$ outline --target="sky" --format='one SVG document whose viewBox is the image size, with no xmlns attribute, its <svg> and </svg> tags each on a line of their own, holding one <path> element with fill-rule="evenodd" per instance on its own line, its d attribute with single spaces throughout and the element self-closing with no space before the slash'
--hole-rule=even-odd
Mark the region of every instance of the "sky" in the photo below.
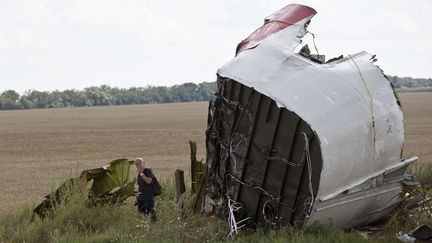
<svg viewBox="0 0 432 243">
<path fill-rule="evenodd" d="M 329 0 L 280 1 L 276 0 L 221 0 L 215 1 L 193 0 L 174 1 L 126 0 L 0 0 L 0 92 L 11 89 L 21 92 L 32 89 L 43 91 L 78 89 L 103 84 L 123 88 L 181 84 L 187 82 L 215 81 L 217 69 L 234 57 L 235 46 L 261 25 L 266 16 L 291 3 L 299 3 L 315 8 L 318 12 L 307 29 L 316 35 L 316 45 L 320 53 L 328 58 L 364 51 L 378 55 L 378 64 L 386 74 L 422 78 L 432 78 L 432 0 L 365 0 L 361 1 Z M 303 42 L 311 44 L 312 39 L 308 35 Z"/>
</svg>

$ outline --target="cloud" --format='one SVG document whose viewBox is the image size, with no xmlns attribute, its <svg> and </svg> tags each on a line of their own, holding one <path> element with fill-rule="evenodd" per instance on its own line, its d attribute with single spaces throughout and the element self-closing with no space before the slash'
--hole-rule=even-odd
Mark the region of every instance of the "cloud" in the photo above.
<svg viewBox="0 0 432 243">
<path fill-rule="evenodd" d="M 216 70 L 234 56 L 235 45 L 262 24 L 265 17 L 288 3 L 282 0 L 232 1 L 224 0 L 210 1 L 187 0 L 183 1 L 115 0 L 39 0 L 18 1 L 3 1 L 0 10 L 0 63 L 2 70 L 0 81 L 0 91 L 10 88 L 22 91 L 29 88 L 47 90 L 84 87 L 106 83 L 110 85 L 123 87 L 153 85 L 169 85 L 190 81 L 197 82 L 214 80 Z M 427 0 L 418 0 L 414 9 L 411 2 L 391 0 L 351 2 L 336 0 L 328 1 L 306 0 L 302 2 L 318 10 L 309 29 L 316 34 L 316 43 L 320 51 L 329 57 L 365 50 L 379 55 L 380 66 L 388 73 L 392 74 L 431 77 L 430 61 L 432 33 L 427 31 L 431 22 L 432 3 Z M 415 60 L 417 65 L 407 64 L 406 60 Z M 308 36 L 306 43 L 313 42 Z"/>
<path fill-rule="evenodd" d="M 5 38 L 4 38 L 0 36 L 0 49 L 4 49 L 9 47 L 9 45 Z"/>
</svg>

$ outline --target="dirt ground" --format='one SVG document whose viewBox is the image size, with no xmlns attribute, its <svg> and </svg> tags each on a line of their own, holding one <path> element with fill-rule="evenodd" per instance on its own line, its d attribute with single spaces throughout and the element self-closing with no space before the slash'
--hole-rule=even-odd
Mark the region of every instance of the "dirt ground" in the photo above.
<svg viewBox="0 0 432 243">
<path fill-rule="evenodd" d="M 153 168 L 160 180 L 171 178 L 177 167 L 186 171 L 190 162 L 190 153 L 188 140 L 198 141 L 198 159 L 206 157 L 204 144 L 208 102 L 196 103 L 142 105 L 76 108 L 28 110 L 20 111 L 0 111 L 0 164 L 2 168 L 0 174 L 1 191 L 0 196 L 0 212 L 7 212 L 12 207 L 29 200 L 37 202 L 54 187 L 67 177 L 78 175 L 84 169 L 99 167 L 117 158 L 129 158 L 144 157 L 148 162 L 147 166 Z"/>
<path fill-rule="evenodd" d="M 405 138 L 404 157 L 408 157 L 412 155 L 417 155 L 420 162 L 429 164 L 432 163 L 432 92 L 419 92 L 415 93 L 400 93 L 399 96 L 403 107 L 405 122 Z"/>
<path fill-rule="evenodd" d="M 78 175 L 83 169 L 98 167 L 118 158 L 129 158 L 144 157 L 148 162 L 148 166 L 153 168 L 160 179 L 171 179 L 176 168 L 188 171 L 189 161 L 189 140 L 198 141 L 198 158 L 205 158 L 205 133 L 208 102 L 193 103 L 119 106 L 7 111 L 0 111 L 0 183 L 1 187 L 0 200 L 0 213 L 5 213 L 25 202 L 38 202 L 65 178 Z M 404 156 L 418 155 L 421 162 L 432 163 L 432 92 L 426 93 L 404 93 L 400 94 L 405 114 L 406 142 Z"/>
</svg>

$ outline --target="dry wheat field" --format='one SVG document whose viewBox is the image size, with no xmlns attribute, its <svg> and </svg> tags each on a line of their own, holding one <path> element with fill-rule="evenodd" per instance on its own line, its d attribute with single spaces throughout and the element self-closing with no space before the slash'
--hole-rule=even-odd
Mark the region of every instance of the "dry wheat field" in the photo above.
<svg viewBox="0 0 432 243">
<path fill-rule="evenodd" d="M 161 179 L 171 179 L 176 168 L 188 171 L 189 159 L 189 140 L 198 141 L 198 158 L 205 158 L 205 133 L 208 102 L 190 103 L 96 107 L 28 110 L 14 111 L 0 111 L 0 183 L 1 187 L 0 200 L 0 213 L 6 213 L 26 202 L 37 202 L 67 177 L 78 175 L 82 170 L 101 166 L 114 159 L 144 157 Z M 418 155 L 421 162 L 432 162 L 432 92 L 425 93 L 401 93 L 400 97 L 404 108 L 406 133 L 405 156 Z"/>
</svg>

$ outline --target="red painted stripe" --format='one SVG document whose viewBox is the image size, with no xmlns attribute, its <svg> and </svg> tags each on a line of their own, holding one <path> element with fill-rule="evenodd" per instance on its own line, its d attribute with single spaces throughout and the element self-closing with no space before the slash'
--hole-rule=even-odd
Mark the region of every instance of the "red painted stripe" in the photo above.
<svg viewBox="0 0 432 243">
<path fill-rule="evenodd" d="M 292 4 L 286 6 L 269 16 L 264 19 L 264 25 L 257 29 L 250 35 L 245 39 L 238 44 L 236 50 L 236 55 L 243 50 L 254 46 L 258 43 L 272 34 L 284 29 L 293 24 L 303 19 L 316 14 L 316 11 L 312 8 L 307 6 L 296 4 Z"/>
</svg>

